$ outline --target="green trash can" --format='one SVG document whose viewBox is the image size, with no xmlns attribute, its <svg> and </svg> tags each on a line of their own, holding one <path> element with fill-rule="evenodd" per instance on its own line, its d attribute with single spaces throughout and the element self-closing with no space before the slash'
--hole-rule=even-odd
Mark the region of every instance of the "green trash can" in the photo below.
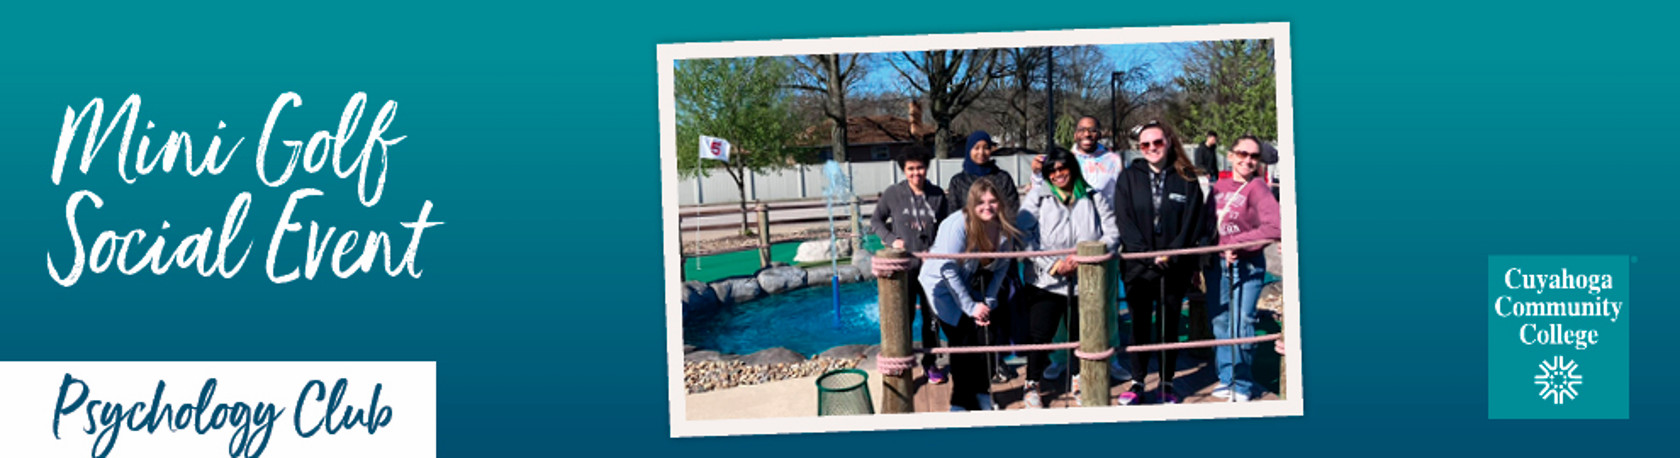
<svg viewBox="0 0 1680 458">
<path fill-rule="evenodd" d="M 829 371 L 816 380 L 818 391 L 818 416 L 843 415 L 869 415 L 874 414 L 872 399 L 868 389 L 868 372 L 854 368 Z"/>
</svg>

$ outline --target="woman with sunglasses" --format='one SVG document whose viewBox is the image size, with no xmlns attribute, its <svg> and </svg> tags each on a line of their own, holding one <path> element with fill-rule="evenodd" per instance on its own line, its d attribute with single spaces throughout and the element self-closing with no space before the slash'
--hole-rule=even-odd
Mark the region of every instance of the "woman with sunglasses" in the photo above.
<svg viewBox="0 0 1680 458">
<path fill-rule="evenodd" d="M 1204 214 L 1211 220 L 1218 245 L 1281 238 L 1280 209 L 1260 171 L 1263 145 L 1256 136 L 1242 136 L 1229 148 L 1228 159 L 1232 167 L 1232 179 L 1215 183 Z M 1218 254 L 1216 266 L 1221 274 L 1205 278 L 1220 278 L 1218 285 L 1209 283 L 1209 295 L 1217 294 L 1218 298 L 1209 298 L 1208 305 L 1215 337 L 1221 339 L 1253 337 L 1256 318 L 1256 307 L 1267 267 L 1262 246 L 1228 251 Z M 1216 365 L 1220 381 L 1212 396 L 1244 402 L 1259 395 L 1251 372 L 1254 344 L 1222 346 L 1216 348 Z"/>
<path fill-rule="evenodd" d="M 1101 241 L 1110 252 L 1117 246 L 1119 235 L 1110 203 L 1099 190 L 1094 189 L 1084 181 L 1080 161 L 1071 151 L 1054 147 L 1045 157 L 1039 170 L 1044 186 L 1035 186 L 1022 201 L 1021 218 L 1029 250 L 1058 250 L 1074 248 L 1082 241 Z M 1032 266 L 1025 270 L 1025 285 L 1014 303 L 1024 305 L 1029 328 L 1029 344 L 1049 343 L 1054 337 L 1065 314 L 1070 320 L 1067 327 L 1071 342 L 1079 339 L 1078 311 L 1068 311 L 1078 300 L 1072 285 L 1079 265 L 1065 256 L 1042 256 L 1031 259 Z M 1038 351 L 1028 353 L 1027 380 L 1024 390 L 1024 402 L 1029 409 L 1043 407 L 1039 387 L 1049 360 L 1048 352 Z M 1080 364 L 1070 364 L 1070 371 L 1077 377 Z"/>
<path fill-rule="evenodd" d="M 1117 181 L 1115 203 L 1123 250 L 1128 253 L 1168 250 L 1193 246 L 1202 233 L 1203 198 L 1194 167 L 1185 153 L 1181 141 L 1168 125 L 1153 121 L 1141 127 L 1138 135 L 1140 158 L 1123 171 Z M 1128 341 L 1129 346 L 1178 341 L 1178 330 L 1181 307 L 1197 265 L 1195 256 L 1159 256 L 1154 258 L 1123 261 L 1121 271 L 1132 328 Z M 1178 403 L 1178 398 L 1172 388 L 1177 352 L 1130 352 L 1132 384 L 1129 390 L 1121 395 L 1120 404 L 1144 403 L 1145 381 L 1151 357 L 1159 357 L 1161 403 Z"/>
<path fill-rule="evenodd" d="M 982 345 L 980 326 L 989 326 L 992 311 L 998 307 L 998 295 L 1012 263 L 1009 258 L 963 260 L 929 259 L 923 264 L 918 276 L 949 344 L 955 347 Z M 1022 235 L 1012 220 L 1015 215 L 1006 214 L 999 190 L 988 180 L 978 180 L 968 188 L 964 208 L 940 222 L 930 254 L 983 253 L 1017 251 Z M 952 385 L 949 403 L 952 410 L 993 410 L 995 406 L 990 395 L 990 377 L 987 373 L 987 353 L 951 354 L 949 368 Z"/>
</svg>

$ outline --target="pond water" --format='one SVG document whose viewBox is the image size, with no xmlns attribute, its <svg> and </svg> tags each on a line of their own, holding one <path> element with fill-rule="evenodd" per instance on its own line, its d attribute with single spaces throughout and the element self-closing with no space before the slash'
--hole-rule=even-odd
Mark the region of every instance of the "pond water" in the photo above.
<svg viewBox="0 0 1680 458">
<path fill-rule="evenodd" d="M 709 317 L 684 323 L 684 343 L 729 354 L 745 355 L 768 348 L 784 347 L 809 357 L 836 346 L 856 344 L 872 345 L 880 343 L 878 295 L 875 280 L 840 285 L 840 324 L 836 325 L 832 286 L 813 286 L 728 307 Z M 919 326 L 913 326 L 912 342 L 920 342 Z M 1277 278 L 1268 274 L 1266 281 L 1273 281 Z M 1119 325 L 1118 330 L 1124 332 L 1128 327 Z M 1125 311 L 1123 303 L 1118 310 Z M 1188 320 L 1183 324 L 1188 330 Z M 1183 312 L 1188 316 L 1187 306 Z"/>
<path fill-rule="evenodd" d="M 840 285 L 840 323 L 836 327 L 833 287 L 817 286 L 770 296 L 725 308 L 713 316 L 684 324 L 684 344 L 726 353 L 743 355 L 774 347 L 784 347 L 810 357 L 835 346 L 855 344 L 876 345 L 880 341 L 878 297 L 875 281 Z"/>
</svg>

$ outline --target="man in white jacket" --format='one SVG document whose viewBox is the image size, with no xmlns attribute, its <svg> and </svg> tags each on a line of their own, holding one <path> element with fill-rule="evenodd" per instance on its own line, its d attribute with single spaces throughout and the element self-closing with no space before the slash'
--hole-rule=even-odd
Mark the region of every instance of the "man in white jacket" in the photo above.
<svg viewBox="0 0 1680 458">
<path fill-rule="evenodd" d="M 1075 141 L 1069 148 L 1079 160 L 1082 174 L 1089 186 L 1102 194 L 1108 200 L 1112 202 L 1114 193 L 1114 184 L 1124 166 L 1119 154 L 1113 152 L 1100 143 L 1103 134 L 1100 122 L 1093 116 L 1082 116 L 1076 124 Z M 1040 172 L 1044 156 L 1040 155 L 1034 158 L 1032 165 L 1032 181 L 1034 188 L 1043 184 Z"/>
</svg>

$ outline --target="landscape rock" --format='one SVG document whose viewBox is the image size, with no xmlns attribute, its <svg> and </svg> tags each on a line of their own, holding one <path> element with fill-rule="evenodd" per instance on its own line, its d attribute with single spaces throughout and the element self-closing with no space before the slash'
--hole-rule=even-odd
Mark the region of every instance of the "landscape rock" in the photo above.
<svg viewBox="0 0 1680 458">
<path fill-rule="evenodd" d="M 819 356 L 826 358 L 849 359 L 862 359 L 865 355 L 865 351 L 869 349 L 871 345 L 856 344 L 852 345 L 845 345 L 833 347 L 821 353 Z"/>
<path fill-rule="evenodd" d="M 718 297 L 716 290 L 705 283 L 694 281 L 689 281 L 683 283 L 683 292 L 682 301 L 684 318 L 708 316 L 718 311 L 722 304 Z"/>
<path fill-rule="evenodd" d="M 873 273 L 868 266 L 853 265 L 851 266 L 840 266 L 840 281 L 843 283 L 852 283 L 874 278 Z"/>
<path fill-rule="evenodd" d="M 781 347 L 776 347 L 759 351 L 743 357 L 739 358 L 739 361 L 748 365 L 762 365 L 766 366 L 780 364 L 796 364 L 805 361 L 805 357 L 797 352 Z"/>
<path fill-rule="evenodd" d="M 726 305 L 738 304 L 760 298 L 764 295 L 764 291 L 755 277 L 733 277 L 726 279 L 714 281 L 709 284 L 716 294 L 720 302 Z"/>
<path fill-rule="evenodd" d="M 866 250 L 861 250 L 856 255 L 851 258 L 851 264 L 855 266 L 869 266 L 871 261 L 870 261 L 874 254 Z"/>
<path fill-rule="evenodd" d="M 756 277 L 757 282 L 765 293 L 775 294 L 794 289 L 805 287 L 807 277 L 805 269 L 791 266 L 780 266 L 761 270 Z"/>
<path fill-rule="evenodd" d="M 1283 282 L 1279 281 L 1266 284 L 1263 288 L 1257 304 L 1257 309 L 1261 311 L 1271 312 L 1281 317 L 1284 312 Z"/>
<path fill-rule="evenodd" d="M 684 362 L 719 361 L 732 361 L 740 358 L 735 355 L 724 354 L 713 350 L 700 350 L 689 352 L 684 355 Z"/>
<path fill-rule="evenodd" d="M 850 240 L 845 238 L 832 241 L 825 239 L 805 241 L 798 246 L 794 260 L 795 263 L 808 263 L 831 260 L 830 248 L 832 244 L 837 250 L 838 258 L 842 259 L 851 257 L 852 251 Z"/>
</svg>

